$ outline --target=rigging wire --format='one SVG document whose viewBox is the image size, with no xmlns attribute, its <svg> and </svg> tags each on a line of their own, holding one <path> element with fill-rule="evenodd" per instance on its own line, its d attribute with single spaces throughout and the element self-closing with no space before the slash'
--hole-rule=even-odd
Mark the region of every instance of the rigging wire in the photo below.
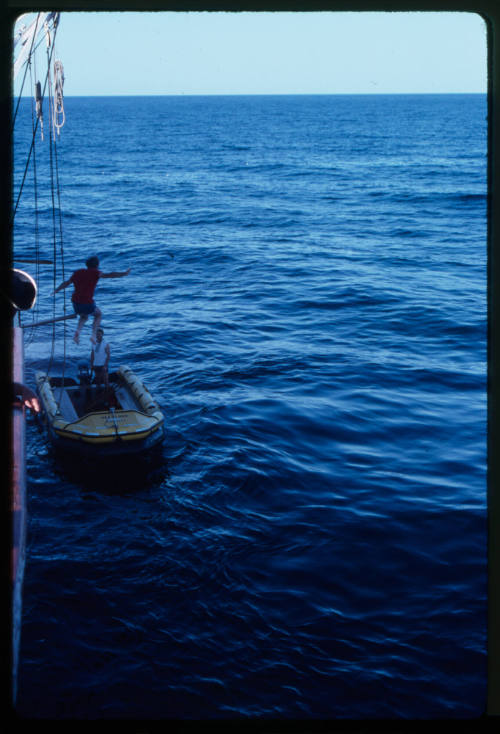
<svg viewBox="0 0 500 734">
<path fill-rule="evenodd" d="M 59 240 L 61 263 L 61 280 L 65 281 L 64 245 L 62 219 L 61 194 L 60 185 L 57 146 L 54 135 L 54 149 L 55 171 L 55 175 L 57 198 L 58 224 L 59 226 Z M 64 375 L 66 364 L 66 340 L 67 334 L 66 330 L 67 324 L 65 318 L 63 321 L 63 382 L 64 384 Z M 63 295 L 63 314 L 66 318 L 66 292 L 64 288 Z"/>
<path fill-rule="evenodd" d="M 49 151 L 52 209 L 53 266 L 53 288 L 52 311 L 53 321 L 52 326 L 51 353 L 48 367 L 46 371 L 47 378 L 54 364 L 55 354 L 56 332 L 56 295 L 55 290 L 57 286 L 57 260 L 58 252 L 57 247 L 59 235 L 59 246 L 61 262 L 62 277 L 64 281 L 64 253 L 62 219 L 61 199 L 57 145 L 57 139 L 60 131 L 54 127 L 56 120 L 56 110 L 61 101 L 53 93 L 53 85 L 56 90 L 56 72 L 54 75 L 54 85 L 50 75 L 50 57 L 48 53 L 48 69 L 47 73 L 48 83 L 48 93 L 49 115 L 52 129 L 49 138 Z M 61 388 L 57 402 L 58 410 L 62 399 L 67 357 L 66 346 L 66 321 L 63 320 L 63 351 Z M 62 96 L 62 84 L 57 84 L 57 94 Z M 66 294 L 64 294 L 63 302 L 64 306 L 64 316 L 66 316 Z M 56 63 L 53 68 L 56 71 Z"/>
<path fill-rule="evenodd" d="M 28 169 L 35 144 L 36 135 L 36 131 L 38 127 L 39 118 L 38 117 L 33 134 L 30 147 L 20 188 L 16 202 L 13 211 L 11 220 L 12 224 L 17 211 L 27 175 Z M 57 25 L 54 28 L 54 40 L 51 45 L 50 54 L 47 47 L 48 60 L 48 70 L 45 79 L 43 90 L 41 96 L 42 99 L 44 99 L 50 73 L 50 66 L 54 50 L 55 38 L 57 30 Z"/>
<path fill-rule="evenodd" d="M 35 278 L 35 282 L 39 282 L 40 271 L 39 242 L 39 218 L 38 195 L 36 153 L 36 147 L 33 152 L 33 187 L 34 199 L 35 221 L 34 231 L 35 245 L 35 259 L 36 263 Z M 38 298 L 35 303 L 35 307 L 31 311 L 31 319 L 33 325 L 38 318 L 39 302 Z M 35 123 L 34 99 L 31 95 L 31 122 L 33 131 Z M 32 325 L 26 343 L 28 344 L 33 341 L 35 330 Z M 33 82 L 33 75 L 30 63 L 30 81 Z M 34 76 L 36 79 L 36 68 Z"/>
<path fill-rule="evenodd" d="M 49 363 L 47 370 L 47 376 L 51 370 L 55 355 L 56 327 L 55 319 L 56 317 L 56 297 L 55 290 L 57 286 L 57 234 L 55 208 L 54 159 L 55 135 L 49 134 L 50 190 L 51 197 L 52 225 L 53 266 L 52 281 L 52 324 L 51 349 Z M 51 77 L 51 54 L 48 49 L 54 50 L 50 43 L 50 36 L 47 36 L 47 70 L 46 85 L 48 89 L 49 119 L 52 123 L 53 118 L 52 80 Z"/>
<path fill-rule="evenodd" d="M 31 45 L 30 50 L 28 54 L 28 61 L 26 65 L 22 82 L 20 91 L 17 102 L 16 108 L 13 115 L 12 127 L 11 132 L 13 133 L 22 95 L 27 74 L 28 70 L 28 67 L 31 67 L 30 61 L 34 56 L 34 51 L 36 50 L 34 47 L 35 39 L 37 34 L 38 26 L 41 14 L 38 12 L 36 20 L 35 29 L 31 41 Z"/>
<path fill-rule="evenodd" d="M 53 267 L 52 278 L 54 291 L 57 286 L 57 271 L 58 253 L 60 257 L 63 278 L 65 273 L 61 197 L 61 193 L 57 147 L 57 139 L 60 135 L 60 128 L 64 125 L 65 119 L 63 96 L 64 72 L 61 61 L 54 62 L 54 82 L 51 76 L 51 67 L 55 46 L 55 41 L 58 24 L 57 18 L 54 22 L 52 39 L 48 22 L 44 23 L 46 44 L 47 68 L 43 88 L 39 81 L 34 85 L 36 92 L 35 100 L 36 108 L 36 116 L 33 106 L 33 95 L 31 99 L 32 121 L 32 134 L 30 148 L 11 222 L 12 227 L 26 181 L 31 161 L 33 166 L 35 206 L 35 256 L 37 282 L 40 275 L 40 267 L 38 185 L 35 141 L 39 124 L 43 139 L 42 103 L 47 91 L 49 111 L 49 152 L 50 186 L 52 217 L 52 229 Z M 24 86 L 29 68 L 32 89 L 36 73 L 36 50 L 42 41 L 35 45 L 34 43 L 40 14 L 38 14 L 22 84 L 21 93 Z M 52 301 L 52 332 L 49 364 L 46 372 L 47 376 L 52 368 L 55 357 L 56 327 L 54 320 L 56 315 L 56 300 L 54 292 Z M 66 324 L 64 319 L 63 356 L 62 377 L 64 383 L 64 374 L 66 366 Z M 66 316 L 66 294 L 64 294 L 64 316 Z M 20 94 L 14 120 L 19 108 Z M 33 66 L 35 75 L 33 79 L 32 72 Z"/>
<path fill-rule="evenodd" d="M 52 287 L 53 287 L 52 306 L 52 319 L 56 318 L 56 297 L 55 290 L 57 286 L 57 251 L 56 238 L 55 215 L 54 180 L 53 143 L 52 134 L 49 134 L 49 141 L 50 182 L 51 205 L 52 220 L 53 270 L 52 276 L 53 280 Z M 52 120 L 51 107 L 51 98 L 52 86 L 50 72 L 50 59 L 48 51 L 49 45 L 47 48 L 47 68 L 49 115 L 49 119 Z M 52 365 L 55 352 L 55 337 L 56 325 L 54 320 L 52 326 L 51 352 L 50 365 Z"/>
</svg>

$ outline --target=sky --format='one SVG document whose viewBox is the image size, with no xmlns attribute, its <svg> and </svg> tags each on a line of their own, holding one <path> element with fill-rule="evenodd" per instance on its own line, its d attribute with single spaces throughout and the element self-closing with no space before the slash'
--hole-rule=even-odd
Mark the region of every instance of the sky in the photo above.
<svg viewBox="0 0 500 734">
<path fill-rule="evenodd" d="M 487 51 L 486 26 L 481 17 L 473 13 L 403 12 L 274 12 L 62 12 L 56 42 L 57 57 L 63 62 L 65 76 L 64 91 L 66 95 L 327 94 L 422 93 L 485 93 L 487 89 Z"/>
</svg>

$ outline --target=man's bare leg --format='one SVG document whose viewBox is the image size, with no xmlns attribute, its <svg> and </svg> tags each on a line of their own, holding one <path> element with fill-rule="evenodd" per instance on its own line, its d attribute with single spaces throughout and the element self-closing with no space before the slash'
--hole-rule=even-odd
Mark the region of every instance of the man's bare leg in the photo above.
<svg viewBox="0 0 500 734">
<path fill-rule="evenodd" d="M 87 319 L 87 315 L 82 314 L 80 317 L 77 327 L 76 331 L 73 338 L 76 344 L 79 344 L 79 339 L 82 328 Z"/>
<path fill-rule="evenodd" d="M 102 313 L 100 309 L 96 307 L 95 311 L 94 312 L 94 318 L 92 330 L 91 341 L 94 345 L 96 342 L 96 333 L 99 326 L 101 322 L 102 317 Z"/>
</svg>

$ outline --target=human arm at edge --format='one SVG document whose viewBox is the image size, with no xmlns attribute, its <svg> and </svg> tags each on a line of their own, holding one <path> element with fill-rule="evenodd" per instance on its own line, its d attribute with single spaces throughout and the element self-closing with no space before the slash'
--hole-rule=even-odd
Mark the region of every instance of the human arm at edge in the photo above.
<svg viewBox="0 0 500 734">
<path fill-rule="evenodd" d="M 72 282 L 72 277 L 64 281 L 55 289 L 54 293 L 56 293 L 65 288 L 69 286 Z"/>
<path fill-rule="evenodd" d="M 114 271 L 109 273 L 105 273 L 101 272 L 100 274 L 100 278 L 118 278 L 126 276 L 130 273 L 131 269 L 132 268 L 128 268 L 128 270 L 124 271 Z"/>
</svg>

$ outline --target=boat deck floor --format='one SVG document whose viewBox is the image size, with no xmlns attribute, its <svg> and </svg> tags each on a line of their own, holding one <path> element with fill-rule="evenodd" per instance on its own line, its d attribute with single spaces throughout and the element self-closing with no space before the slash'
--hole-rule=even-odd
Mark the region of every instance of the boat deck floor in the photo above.
<svg viewBox="0 0 500 734">
<path fill-rule="evenodd" d="M 102 388 L 98 389 L 94 384 L 89 386 L 63 387 L 54 387 L 54 397 L 60 408 L 62 414 L 67 422 L 74 422 L 90 412 L 103 411 L 108 410 L 112 407 L 118 410 L 141 410 L 140 406 L 124 386 L 116 386 L 110 385 L 107 392 Z"/>
</svg>

